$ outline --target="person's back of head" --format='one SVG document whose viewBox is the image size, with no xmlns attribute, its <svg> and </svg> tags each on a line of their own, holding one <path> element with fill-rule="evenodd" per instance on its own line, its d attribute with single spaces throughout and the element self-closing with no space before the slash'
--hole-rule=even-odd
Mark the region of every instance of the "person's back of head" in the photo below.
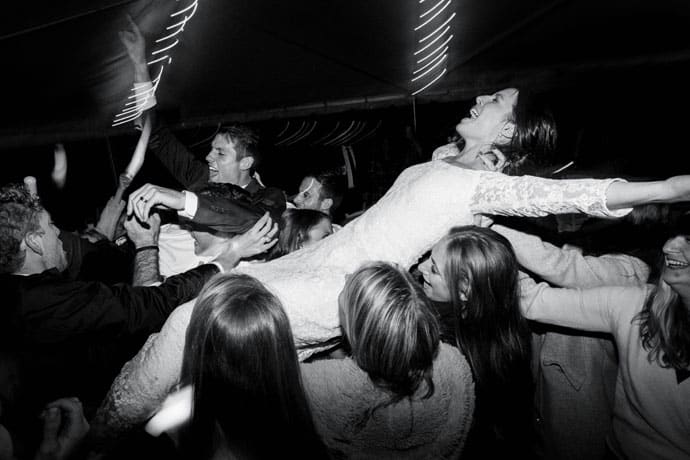
<svg viewBox="0 0 690 460">
<path fill-rule="evenodd" d="M 35 196 L 22 184 L 9 184 L 0 189 L 0 273 L 13 273 L 20 269 L 25 261 L 26 250 L 22 249 L 22 243 L 28 233 L 40 231 L 40 215 L 44 210 L 39 199 Z"/>
<path fill-rule="evenodd" d="M 197 458 L 208 458 L 218 451 L 228 451 L 236 458 L 271 458 L 277 456 L 315 457 L 324 449 L 315 430 L 310 410 L 305 396 L 289 321 L 278 299 L 254 278 L 239 274 L 221 274 L 210 280 L 199 295 L 187 330 L 182 372 L 182 381 L 193 385 L 193 403 L 192 420 L 183 438 L 186 452 Z"/>
<path fill-rule="evenodd" d="M 425 396 L 433 394 L 433 383 L 431 379 L 433 362 L 439 347 L 439 327 L 426 295 L 408 272 L 386 262 L 376 262 L 364 265 L 348 278 L 339 299 L 341 320 L 341 326 L 351 349 L 351 356 L 360 368 L 366 371 L 375 384 L 394 393 L 391 403 L 414 394 L 424 381 L 428 387 Z"/>
</svg>

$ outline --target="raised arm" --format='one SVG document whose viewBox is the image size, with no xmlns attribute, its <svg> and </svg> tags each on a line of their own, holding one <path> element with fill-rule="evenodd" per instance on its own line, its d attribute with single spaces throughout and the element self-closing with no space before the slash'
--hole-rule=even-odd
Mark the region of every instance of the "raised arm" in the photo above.
<svg viewBox="0 0 690 460">
<path fill-rule="evenodd" d="M 539 237 L 496 224 L 490 228 L 509 240 L 521 266 L 552 284 L 563 287 L 580 288 L 608 285 L 638 285 L 646 283 L 649 274 L 649 269 L 645 263 L 634 257 L 620 254 L 599 256 L 584 256 L 581 251 L 574 249 L 564 249 L 544 241 Z"/>
<path fill-rule="evenodd" d="M 555 288 L 551 287 L 545 282 L 537 283 L 526 274 L 520 273 L 521 309 L 523 314 L 527 319 L 585 331 L 612 333 L 615 329 L 621 309 L 634 309 L 640 307 L 646 298 L 647 286 L 611 286 L 586 289 L 575 289 Z"/>
<path fill-rule="evenodd" d="M 673 177 L 663 181 L 643 182 L 628 182 L 618 179 L 579 179 L 559 180 L 547 179 L 531 176 L 512 176 L 491 172 L 480 172 L 478 183 L 471 200 L 471 209 L 475 213 L 521 216 L 542 216 L 550 214 L 583 213 L 598 217 L 621 217 L 628 213 L 633 206 L 655 203 L 671 203 L 690 200 L 690 175 Z"/>
<path fill-rule="evenodd" d="M 146 59 L 146 44 L 145 39 L 138 26 L 131 17 L 127 14 L 128 28 L 119 32 L 119 37 L 124 46 L 127 53 L 132 63 L 134 71 L 134 79 L 135 83 L 150 83 L 151 80 Z"/>
<path fill-rule="evenodd" d="M 150 126 L 151 136 L 148 144 L 152 152 L 186 189 L 196 184 L 208 182 L 208 169 L 205 164 L 197 159 L 170 131 L 166 126 L 160 123 L 152 108 L 156 103 L 152 93 L 151 97 L 146 99 L 144 106 L 150 119 Z M 135 22 L 128 16 L 129 28 L 120 32 L 119 36 L 126 50 L 132 64 L 134 71 L 135 88 L 142 92 L 146 91 L 151 88 L 152 84 L 146 59 L 146 44 L 145 39 Z"/>
<path fill-rule="evenodd" d="M 646 204 L 657 203 L 673 203 L 677 202 L 690 201 L 690 175 L 682 175 L 672 177 L 662 181 L 640 182 L 613 182 L 607 191 L 607 198 L 608 204 L 611 209 L 617 209 Z"/>
<path fill-rule="evenodd" d="M 160 217 L 154 213 L 145 221 L 147 225 L 145 226 L 140 223 L 138 219 L 131 217 L 126 221 L 125 226 L 128 236 L 135 246 L 135 257 L 132 284 L 135 286 L 148 286 L 153 285 L 161 281 L 161 277 L 159 269 L 159 255 L 158 242 L 160 230 Z"/>
</svg>

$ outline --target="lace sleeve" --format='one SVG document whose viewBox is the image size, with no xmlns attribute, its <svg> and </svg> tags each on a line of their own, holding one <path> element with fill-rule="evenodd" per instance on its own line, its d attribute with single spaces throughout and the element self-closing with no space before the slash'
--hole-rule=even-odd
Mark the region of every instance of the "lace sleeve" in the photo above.
<svg viewBox="0 0 690 460">
<path fill-rule="evenodd" d="M 125 434 L 145 421 L 155 412 L 173 387 L 179 382 L 186 330 L 195 301 L 193 300 L 177 308 L 167 320 L 160 333 L 151 335 L 136 356 L 125 365 L 113 383 L 105 399 L 94 418 L 89 435 L 91 447 L 97 450 L 106 450 Z"/>
<path fill-rule="evenodd" d="M 471 202 L 472 212 L 479 213 L 518 216 L 538 217 L 550 214 L 583 213 L 598 217 L 621 217 L 629 213 L 631 209 L 610 210 L 606 203 L 606 191 L 611 183 L 622 179 L 608 179 L 602 180 L 590 179 L 557 180 L 528 176 L 508 176 L 500 173 L 482 172 Z"/>
</svg>

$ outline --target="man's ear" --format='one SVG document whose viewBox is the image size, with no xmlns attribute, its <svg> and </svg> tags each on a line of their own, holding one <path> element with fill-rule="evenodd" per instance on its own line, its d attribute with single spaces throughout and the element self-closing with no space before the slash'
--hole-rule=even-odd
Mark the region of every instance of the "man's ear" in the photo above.
<svg viewBox="0 0 690 460">
<path fill-rule="evenodd" d="M 333 200 L 331 198 L 327 198 L 323 200 L 322 199 L 320 206 L 321 211 L 328 213 L 333 204 Z"/>
<path fill-rule="evenodd" d="M 24 249 L 28 248 L 38 255 L 43 255 L 43 250 L 42 243 L 43 245 L 42 235 L 37 232 L 29 232 L 25 237 L 20 247 Z"/>
<path fill-rule="evenodd" d="M 248 170 L 253 166 L 254 162 L 254 158 L 250 156 L 243 157 L 240 161 L 239 165 L 241 170 Z"/>
</svg>

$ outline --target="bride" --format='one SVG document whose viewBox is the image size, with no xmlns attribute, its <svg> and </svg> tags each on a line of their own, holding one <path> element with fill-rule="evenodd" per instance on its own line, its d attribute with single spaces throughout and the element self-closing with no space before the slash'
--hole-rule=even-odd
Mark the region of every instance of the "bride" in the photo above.
<svg viewBox="0 0 690 460">
<path fill-rule="evenodd" d="M 464 145 L 442 160 L 415 165 L 403 171 L 389 191 L 373 206 L 338 232 L 312 246 L 264 264 L 240 264 L 236 270 L 253 276 L 279 297 L 287 312 L 302 359 L 319 349 L 319 344 L 340 335 L 337 298 L 345 283 L 345 277 L 367 261 L 382 260 L 408 268 L 453 226 L 473 224 L 474 214 L 491 214 L 529 216 L 579 212 L 602 217 L 621 217 L 633 206 L 648 203 L 690 200 L 690 176 L 678 176 L 664 181 L 631 183 L 616 179 L 549 180 L 530 176 L 509 176 L 501 173 L 516 168 L 524 159 L 524 152 L 546 151 L 555 142 L 555 130 L 551 119 L 536 109 L 530 98 L 511 87 L 490 95 L 478 97 L 468 117 L 462 119 L 455 129 L 464 141 Z M 102 442 L 142 422 L 153 413 L 173 386 L 178 383 L 186 328 L 193 308 L 193 301 L 174 310 L 159 334 L 152 335 L 137 356 L 127 363 L 111 388 L 92 425 L 91 436 L 95 442 Z"/>
</svg>

